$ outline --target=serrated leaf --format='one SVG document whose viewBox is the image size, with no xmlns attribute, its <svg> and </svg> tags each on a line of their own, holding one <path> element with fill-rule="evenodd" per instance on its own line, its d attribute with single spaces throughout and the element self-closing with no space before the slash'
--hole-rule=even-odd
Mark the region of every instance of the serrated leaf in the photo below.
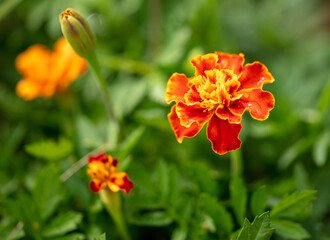
<svg viewBox="0 0 330 240">
<path fill-rule="evenodd" d="M 216 198 L 211 197 L 208 195 L 204 194 L 199 198 L 199 203 L 204 212 L 210 216 L 212 218 L 216 225 L 218 232 L 223 232 L 226 234 L 230 234 L 233 228 L 233 221 L 231 216 L 222 204 L 216 200 Z"/>
<path fill-rule="evenodd" d="M 25 150 L 30 154 L 36 157 L 44 159 L 48 161 L 55 161 L 64 159 L 66 157 L 72 153 L 73 147 L 71 142 L 66 139 L 62 138 L 60 138 L 58 142 L 56 142 L 52 140 L 47 140 L 33 143 L 26 145 L 25 146 Z"/>
<path fill-rule="evenodd" d="M 272 220 L 271 226 L 276 229 L 276 234 L 286 239 L 297 239 L 297 240 L 309 238 L 310 236 L 308 232 L 299 224 L 291 221 L 286 220 L 282 220 L 274 219 L 276 220 Z"/>
<path fill-rule="evenodd" d="M 173 220 L 172 219 L 166 212 L 162 211 L 155 211 L 151 212 L 140 214 L 133 216 L 131 216 L 129 220 L 133 224 L 141 226 L 152 226 L 156 227 L 167 226 L 172 223 Z"/>
<path fill-rule="evenodd" d="M 262 214 L 265 211 L 267 198 L 268 198 L 266 188 L 265 186 L 261 186 L 254 192 L 253 193 L 251 199 L 251 208 L 252 212 L 255 216 L 258 215 Z"/>
<path fill-rule="evenodd" d="M 316 195 L 316 191 L 312 190 L 307 190 L 300 192 L 296 192 L 290 195 L 284 197 L 272 208 L 271 213 L 270 212 L 272 218 L 284 217 L 289 218 L 294 218 L 298 216 L 301 212 L 303 208 L 304 209 L 314 200 Z"/>
<path fill-rule="evenodd" d="M 243 180 L 240 176 L 236 175 L 232 178 L 230 185 L 230 188 L 231 202 L 235 215 L 239 223 L 242 225 L 245 217 L 246 209 L 247 197 L 247 193 Z"/>
<path fill-rule="evenodd" d="M 269 212 L 266 212 L 261 215 L 256 217 L 255 218 L 252 224 L 246 219 L 245 219 L 243 227 L 238 235 L 237 240 L 269 240 L 272 235 L 273 234 L 275 229 L 271 228 Z"/>
<path fill-rule="evenodd" d="M 64 214 L 63 214 L 56 217 L 47 225 L 43 232 L 43 236 L 46 237 L 54 237 L 63 235 L 68 232 L 76 229 L 78 224 L 81 222 L 82 218 L 83 217 L 81 213 L 75 212 L 69 212 Z"/>
<path fill-rule="evenodd" d="M 106 240 L 106 234 L 104 233 L 98 236 L 93 238 L 93 240 Z"/>
</svg>

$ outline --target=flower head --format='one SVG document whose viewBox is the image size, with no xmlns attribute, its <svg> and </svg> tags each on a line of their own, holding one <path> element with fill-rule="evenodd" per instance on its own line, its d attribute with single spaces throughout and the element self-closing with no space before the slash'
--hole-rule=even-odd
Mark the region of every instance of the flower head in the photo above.
<svg viewBox="0 0 330 240">
<path fill-rule="evenodd" d="M 87 70 L 87 64 L 85 60 L 76 54 L 66 40 L 62 37 L 55 43 L 54 50 L 52 51 L 42 45 L 34 45 L 29 48 L 18 56 L 16 60 L 16 69 L 23 75 L 23 79 L 18 82 L 16 89 L 17 94 L 26 100 L 31 100 L 40 96 L 46 98 L 53 96 L 57 92 L 65 91 L 69 85 Z"/>
<path fill-rule="evenodd" d="M 261 62 L 256 62 L 243 66 L 244 60 L 244 54 L 238 54 L 240 55 L 217 52 L 213 54 L 199 55 L 193 58 L 191 62 L 195 68 L 195 75 L 189 79 L 183 74 L 174 73 L 168 81 L 165 96 L 165 100 L 168 104 L 175 101 L 175 103 L 167 117 L 179 143 L 182 143 L 184 137 L 194 137 L 207 123 L 207 134 L 208 138 L 212 143 L 213 150 L 218 154 L 222 154 L 240 148 L 241 142 L 238 136 L 242 128 L 241 122 L 243 113 L 247 110 L 255 120 L 264 120 L 268 118 L 269 112 L 274 107 L 275 99 L 271 93 L 262 90 L 263 84 L 274 82 L 274 78 L 265 66 Z"/>
<path fill-rule="evenodd" d="M 96 39 L 87 21 L 83 18 L 81 14 L 74 10 L 69 8 L 60 14 L 60 19 L 61 27 L 63 34 L 68 41 L 76 52 L 76 53 L 85 58 L 92 57 L 95 53 Z"/>
<path fill-rule="evenodd" d="M 103 189 L 107 187 L 112 191 L 116 192 L 120 190 L 124 191 L 125 193 L 129 193 L 132 188 L 134 187 L 134 183 L 128 178 L 127 173 L 123 172 L 117 172 L 118 166 L 119 165 L 118 160 L 113 158 L 109 155 L 102 153 L 95 157 L 89 157 L 89 161 L 88 165 L 87 174 L 94 178 L 90 182 L 90 189 L 94 192 L 98 192 Z"/>
</svg>

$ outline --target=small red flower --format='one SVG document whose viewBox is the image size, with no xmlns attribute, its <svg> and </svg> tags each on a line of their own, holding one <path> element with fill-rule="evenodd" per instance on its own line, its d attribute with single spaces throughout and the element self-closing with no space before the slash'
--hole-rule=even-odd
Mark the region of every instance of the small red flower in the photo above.
<svg viewBox="0 0 330 240">
<path fill-rule="evenodd" d="M 275 81 L 273 77 L 266 67 L 261 62 L 255 62 L 251 64 L 246 64 L 243 68 L 244 58 L 244 54 L 228 54 L 226 53 L 216 52 L 213 54 L 199 55 L 193 58 L 191 62 L 195 68 L 195 75 L 189 79 L 183 74 L 174 73 L 168 81 L 165 96 L 165 100 L 168 104 L 175 101 L 175 103 L 167 117 L 179 143 L 182 143 L 184 137 L 194 137 L 202 128 L 207 122 L 207 134 L 208 138 L 212 143 L 212 148 L 216 153 L 221 154 L 240 148 L 241 142 L 238 136 L 242 128 L 241 122 L 243 113 L 247 110 L 255 120 L 264 120 L 268 118 L 270 110 L 274 107 L 275 99 L 271 93 L 262 90 L 263 84 L 271 83 Z"/>
<path fill-rule="evenodd" d="M 94 178 L 90 182 L 90 189 L 96 193 L 105 188 L 108 187 L 111 191 L 116 192 L 120 190 L 124 191 L 125 193 L 129 193 L 132 188 L 134 187 L 134 183 L 128 178 L 127 173 L 123 172 L 117 172 L 118 166 L 119 165 L 118 160 L 113 158 L 109 155 L 104 154 L 106 153 L 102 153 L 97 156 L 93 157 L 93 156 L 89 157 L 89 161 L 88 165 L 89 169 L 87 169 L 87 174 Z"/>
</svg>

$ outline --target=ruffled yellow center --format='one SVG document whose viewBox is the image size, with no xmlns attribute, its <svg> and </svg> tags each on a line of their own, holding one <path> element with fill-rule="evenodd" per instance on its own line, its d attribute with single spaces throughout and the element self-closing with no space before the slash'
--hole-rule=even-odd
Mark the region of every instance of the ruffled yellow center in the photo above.
<svg viewBox="0 0 330 240">
<path fill-rule="evenodd" d="M 194 105 L 199 104 L 206 111 L 210 111 L 220 108 L 228 107 L 231 101 L 238 99 L 243 95 L 237 91 L 241 83 L 238 80 L 238 76 L 231 71 L 233 70 L 223 69 L 220 70 L 216 69 L 211 70 L 205 71 L 205 76 L 199 75 L 191 79 L 188 84 L 189 90 L 184 96 L 187 105 Z"/>
</svg>

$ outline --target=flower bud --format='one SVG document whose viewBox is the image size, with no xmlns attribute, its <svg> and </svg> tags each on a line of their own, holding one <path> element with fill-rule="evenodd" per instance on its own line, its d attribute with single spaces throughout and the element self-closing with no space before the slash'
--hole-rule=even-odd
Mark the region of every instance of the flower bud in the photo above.
<svg viewBox="0 0 330 240">
<path fill-rule="evenodd" d="M 95 53 L 96 41 L 95 35 L 93 33 L 87 21 L 77 12 L 70 8 L 69 8 L 60 14 L 60 20 L 62 32 L 65 37 L 77 54 L 87 59 L 93 57 Z"/>
</svg>

